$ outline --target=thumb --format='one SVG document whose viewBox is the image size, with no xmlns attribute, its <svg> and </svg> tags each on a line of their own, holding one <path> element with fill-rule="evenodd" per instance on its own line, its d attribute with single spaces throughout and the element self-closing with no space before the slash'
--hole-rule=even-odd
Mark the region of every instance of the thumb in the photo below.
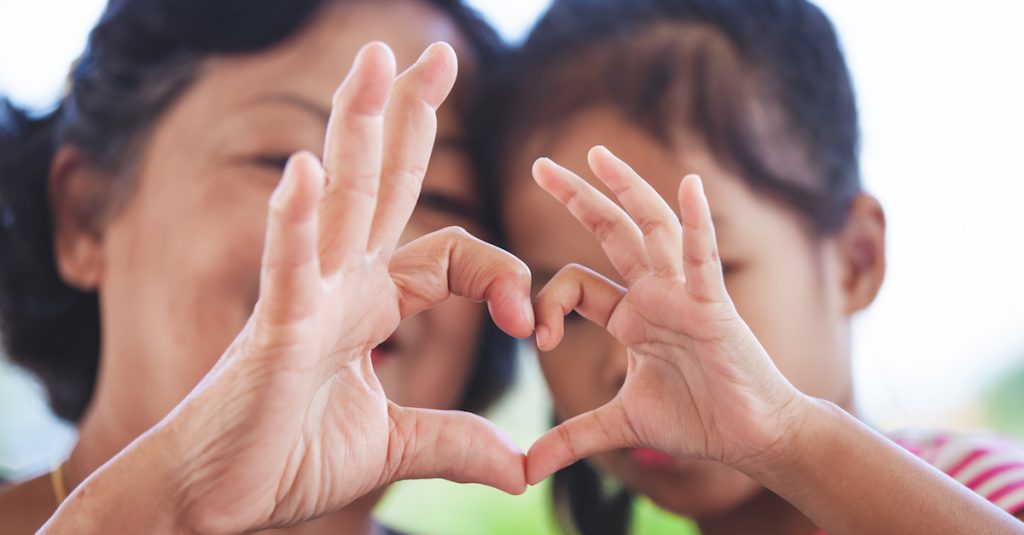
<svg viewBox="0 0 1024 535">
<path fill-rule="evenodd" d="M 511 494 L 522 494 L 525 490 L 525 457 L 521 449 L 502 431 L 482 417 L 464 412 L 406 408 L 389 402 L 391 426 L 388 456 L 390 479 L 384 483 L 407 479 L 441 478 L 460 483 L 478 483 L 490 486 Z"/>
<path fill-rule="evenodd" d="M 618 399 L 616 398 L 609 403 L 594 410 L 576 416 L 552 428 L 539 438 L 530 448 L 527 461 L 527 480 L 529 484 L 535 485 L 555 472 L 575 462 L 591 456 L 608 451 L 637 445 L 638 440 Z"/>
</svg>

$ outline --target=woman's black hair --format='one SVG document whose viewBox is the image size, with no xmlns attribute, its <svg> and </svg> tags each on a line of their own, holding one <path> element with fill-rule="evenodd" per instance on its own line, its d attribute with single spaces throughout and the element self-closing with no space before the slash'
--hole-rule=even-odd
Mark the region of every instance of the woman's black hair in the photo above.
<svg viewBox="0 0 1024 535">
<path fill-rule="evenodd" d="M 70 287 L 57 272 L 51 211 L 47 182 L 51 164 L 58 146 L 73 145 L 98 168 L 108 170 L 117 190 L 131 187 L 131 172 L 124 172 L 141 148 L 152 125 L 195 79 L 201 62 L 210 55 L 255 53 L 273 46 L 302 31 L 321 8 L 333 0 L 283 0 L 255 3 L 245 0 L 110 0 L 70 75 L 68 92 L 54 111 L 36 118 L 0 97 L 0 335 L 9 358 L 37 375 L 47 390 L 53 412 L 63 420 L 78 421 L 91 398 L 99 361 L 101 320 L 96 292 Z M 477 361 L 461 403 L 465 410 L 481 410 L 499 396 L 513 380 L 515 342 L 488 322 Z M 450 17 L 467 42 L 476 62 L 485 67 L 503 53 L 501 40 L 477 13 L 458 0 L 424 0 Z"/>
<path fill-rule="evenodd" d="M 559 136 L 561 126 L 581 112 L 598 107 L 614 110 L 670 150 L 684 153 L 697 143 L 754 191 L 776 201 L 801 217 L 814 235 L 834 234 L 844 226 L 850 205 L 861 190 L 858 119 L 851 79 L 833 25 L 821 10 L 805 0 L 555 0 L 520 47 L 492 76 L 475 120 L 489 139 L 483 150 L 490 165 L 487 174 L 505 190 L 529 174 L 529 159 Z M 603 493 L 599 475 L 585 462 L 579 462 L 555 474 L 553 489 L 556 510 L 565 529 L 585 535 L 620 534 L 628 530 L 632 500 L 627 493 Z"/>
</svg>

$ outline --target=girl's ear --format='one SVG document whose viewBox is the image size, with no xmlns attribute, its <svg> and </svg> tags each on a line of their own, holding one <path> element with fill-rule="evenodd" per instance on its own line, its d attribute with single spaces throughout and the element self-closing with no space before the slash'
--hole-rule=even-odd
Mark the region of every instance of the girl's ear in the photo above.
<svg viewBox="0 0 1024 535">
<path fill-rule="evenodd" d="M 65 146 L 58 149 L 51 166 L 47 184 L 50 204 L 54 241 L 54 253 L 59 274 L 64 281 L 71 286 L 84 291 L 95 290 L 100 284 L 103 269 L 102 246 L 103 219 L 109 202 L 110 182 L 107 174 L 100 172 L 77 148 Z"/>
<path fill-rule="evenodd" d="M 860 194 L 851 205 L 847 222 L 838 237 L 838 245 L 843 269 L 842 280 L 847 313 L 852 314 L 865 308 L 873 302 L 879 291 L 885 276 L 886 267 L 885 248 L 885 232 L 886 222 L 884 212 L 878 200 L 867 194 Z"/>
</svg>

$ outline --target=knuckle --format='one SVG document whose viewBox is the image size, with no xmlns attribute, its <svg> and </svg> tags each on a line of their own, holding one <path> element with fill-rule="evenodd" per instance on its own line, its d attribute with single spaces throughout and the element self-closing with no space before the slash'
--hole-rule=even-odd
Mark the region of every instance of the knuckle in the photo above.
<svg viewBox="0 0 1024 535">
<path fill-rule="evenodd" d="M 664 226 L 664 224 L 661 220 L 653 218 L 644 218 L 636 221 L 636 223 L 644 236 L 649 236 L 661 230 Z"/>
<path fill-rule="evenodd" d="M 454 241 L 463 241 L 467 239 L 475 239 L 463 226 L 453 225 L 444 228 L 438 231 L 438 234 L 442 236 L 447 240 Z"/>
<path fill-rule="evenodd" d="M 590 231 L 599 242 L 606 242 L 614 232 L 617 226 L 615 222 L 604 218 L 592 221 L 588 226 Z"/>
</svg>

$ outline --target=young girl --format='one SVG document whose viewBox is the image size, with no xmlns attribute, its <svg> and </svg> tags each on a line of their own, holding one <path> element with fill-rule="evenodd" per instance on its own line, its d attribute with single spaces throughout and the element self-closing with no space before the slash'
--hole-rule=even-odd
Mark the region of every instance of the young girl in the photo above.
<svg viewBox="0 0 1024 535">
<path fill-rule="evenodd" d="M 1009 516 L 967 491 L 967 487 L 1009 513 L 1024 514 L 1024 454 L 1017 444 L 940 434 L 899 438 L 896 442 L 967 486 L 963 487 L 849 417 L 855 411 L 850 366 L 850 318 L 874 300 L 885 273 L 884 214 L 877 201 L 862 190 L 858 165 L 858 125 L 850 78 L 831 25 L 821 11 L 803 0 L 585 0 L 556 0 L 495 86 L 498 138 L 492 158 L 505 188 L 504 217 L 513 251 L 530 265 L 536 282 L 553 278 L 536 298 L 537 342 L 560 424 L 529 451 L 528 479 L 532 483 L 565 466 L 555 477 L 555 501 L 563 523 L 587 535 L 627 531 L 631 497 L 640 493 L 672 512 L 694 518 L 704 533 L 920 532 L 1007 532 L 1021 529 Z M 540 154 L 553 158 L 536 162 L 532 175 L 555 200 L 529 182 L 530 164 Z"/>
</svg>

